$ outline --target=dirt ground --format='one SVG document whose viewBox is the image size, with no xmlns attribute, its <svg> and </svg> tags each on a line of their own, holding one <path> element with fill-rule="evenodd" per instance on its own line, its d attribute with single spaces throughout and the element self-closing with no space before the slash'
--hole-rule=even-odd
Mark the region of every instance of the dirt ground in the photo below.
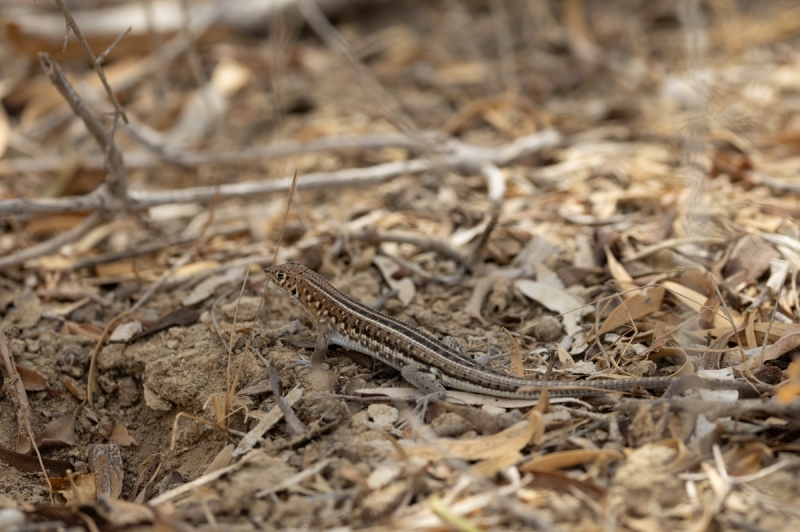
<svg viewBox="0 0 800 532">
<path fill-rule="evenodd" d="M 788 3 L 489 0 L 342 2 L 320 21 L 307 1 L 302 14 L 240 15 L 236 6 L 182 42 L 180 15 L 173 30 L 132 30 L 102 64 L 126 117 L 114 130 L 127 174 L 125 208 L 74 207 L 114 178 L 112 148 L 102 150 L 39 64 L 47 51 L 108 129 L 115 110 L 75 37 L 62 52 L 64 15 L 52 5 L 1 8 L 3 101 L 0 172 L 0 321 L 7 353 L 22 373 L 19 387 L 5 365 L 0 407 L 0 531 L 54 523 L 89 530 L 535 529 L 540 530 L 788 530 L 800 528 L 797 427 L 800 385 L 797 269 L 800 264 L 800 201 L 797 197 L 800 144 L 800 10 Z M 423 421 L 414 417 L 414 391 L 394 370 L 358 353 L 332 345 L 321 368 L 306 367 L 316 336 L 306 316 L 262 274 L 272 262 L 302 261 L 347 295 L 441 338 L 450 337 L 497 372 L 513 374 L 518 350 L 528 377 L 560 380 L 691 375 L 782 385 L 767 395 L 702 388 L 663 396 L 663 390 L 519 401 L 462 394 L 431 407 Z M 117 33 L 88 24 L 124 3 L 103 1 L 68 4 L 97 54 Z M 51 492 L 27 440 L 19 400 L 27 395 L 30 425 L 53 487 Z M 87 229 L 51 251 L 36 253 L 37 245 L 83 227 Z M 195 24 L 213 2 L 188 2 Z M 299 182 L 287 215 L 290 177 Z M 157 193 L 190 189 L 188 196 L 159 197 Z M 32 21 L 57 21 L 60 34 Z"/>
</svg>

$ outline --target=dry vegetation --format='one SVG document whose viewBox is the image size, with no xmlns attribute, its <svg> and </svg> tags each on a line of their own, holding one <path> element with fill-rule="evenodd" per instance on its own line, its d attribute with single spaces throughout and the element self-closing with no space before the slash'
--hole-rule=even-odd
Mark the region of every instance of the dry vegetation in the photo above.
<svg viewBox="0 0 800 532">
<path fill-rule="evenodd" d="M 41 0 L 2 6 L 0 144 L 0 351 L 0 530 L 69 527 L 91 530 L 254 530 L 352 528 L 435 530 L 772 530 L 800 528 L 799 444 L 800 394 L 798 267 L 800 263 L 800 9 L 792 2 L 585 0 L 288 1 L 289 11 L 273 11 L 274 2 L 203 0 Z M 509 401 L 464 394 L 416 419 L 407 384 L 394 372 L 356 353 L 334 348 L 321 371 L 292 364 L 315 343 L 301 311 L 266 285 L 262 269 L 274 261 L 300 260 L 346 293 L 441 337 L 449 335 L 495 370 L 557 380 L 695 374 L 779 385 L 772 397 L 740 397 L 736 392 L 701 389 L 673 395 L 611 393 L 594 400 Z M 298 175 L 297 190 L 287 214 L 291 176 Z M 511 362 L 518 345 L 524 369 Z"/>
</svg>

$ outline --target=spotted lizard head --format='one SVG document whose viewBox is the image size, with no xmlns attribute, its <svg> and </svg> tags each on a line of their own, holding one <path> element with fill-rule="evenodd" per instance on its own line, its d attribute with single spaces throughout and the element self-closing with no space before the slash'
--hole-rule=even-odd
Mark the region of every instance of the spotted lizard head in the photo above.
<svg viewBox="0 0 800 532">
<path fill-rule="evenodd" d="M 299 296 L 298 284 L 304 273 L 308 271 L 308 268 L 297 262 L 291 262 L 283 264 L 270 266 L 264 270 L 269 280 L 276 284 L 282 290 L 295 299 Z"/>
</svg>

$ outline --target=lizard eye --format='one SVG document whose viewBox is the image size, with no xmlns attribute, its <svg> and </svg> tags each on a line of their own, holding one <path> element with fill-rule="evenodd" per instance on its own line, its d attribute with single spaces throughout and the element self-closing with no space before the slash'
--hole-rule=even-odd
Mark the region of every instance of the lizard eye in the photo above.
<svg viewBox="0 0 800 532">
<path fill-rule="evenodd" d="M 284 281 L 286 278 L 286 274 L 282 272 L 277 272 L 275 275 L 278 280 L 280 281 Z"/>
</svg>

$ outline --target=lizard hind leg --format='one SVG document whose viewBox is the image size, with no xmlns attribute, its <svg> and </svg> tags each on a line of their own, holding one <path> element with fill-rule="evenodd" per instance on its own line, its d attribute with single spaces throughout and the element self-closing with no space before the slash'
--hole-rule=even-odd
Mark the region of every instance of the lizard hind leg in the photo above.
<svg viewBox="0 0 800 532">
<path fill-rule="evenodd" d="M 447 395 L 447 391 L 435 371 L 420 365 L 410 365 L 403 367 L 400 371 L 401 375 L 405 380 L 424 393 L 426 394 L 418 399 L 414 412 L 420 419 L 424 420 L 430 403 L 444 400 Z"/>
</svg>

